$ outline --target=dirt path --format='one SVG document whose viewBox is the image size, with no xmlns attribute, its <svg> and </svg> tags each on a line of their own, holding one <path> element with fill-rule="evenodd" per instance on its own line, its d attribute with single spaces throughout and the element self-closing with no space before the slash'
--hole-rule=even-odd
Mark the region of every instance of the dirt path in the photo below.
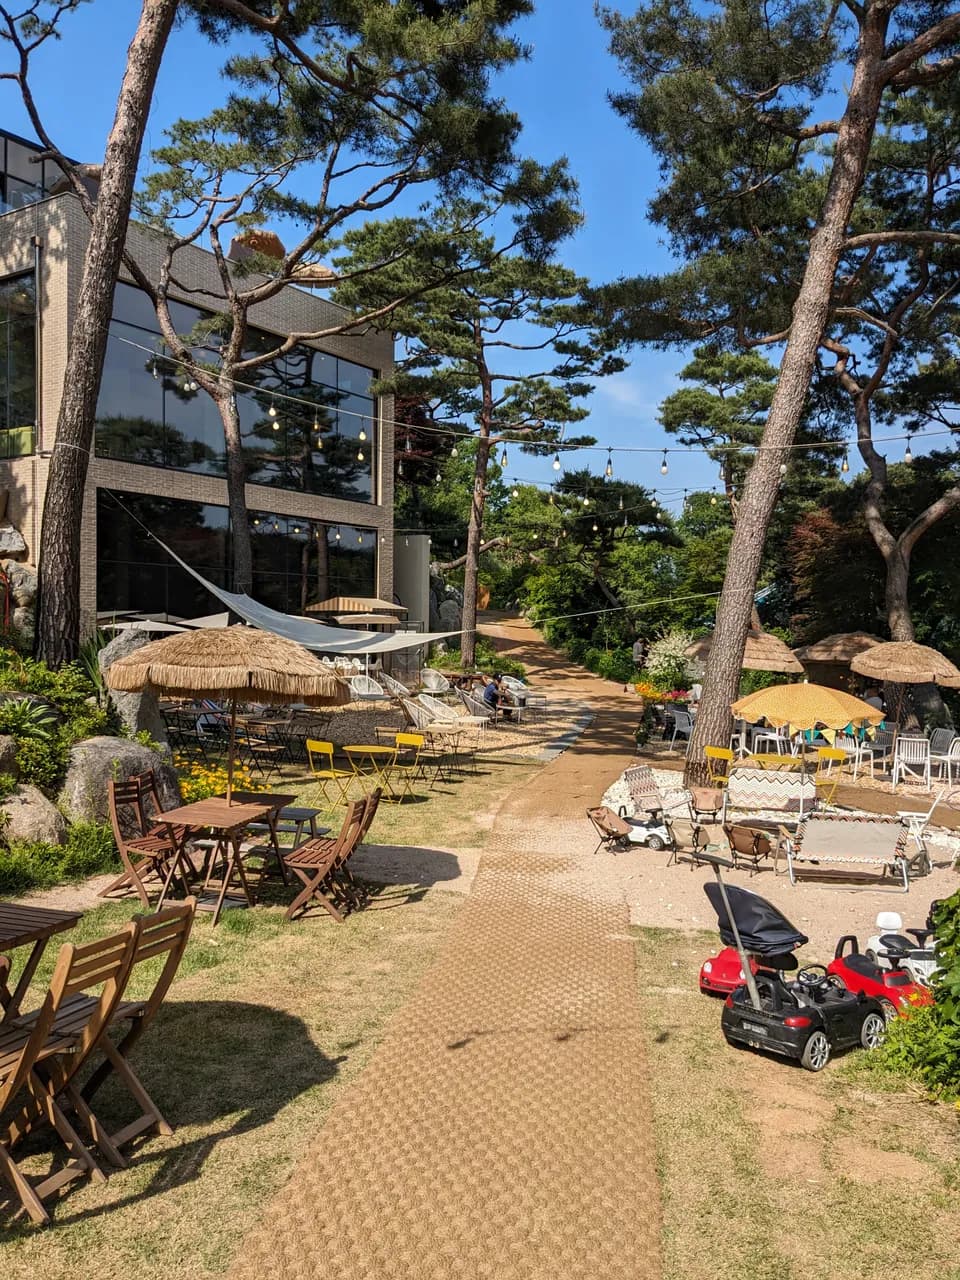
<svg viewBox="0 0 960 1280">
<path fill-rule="evenodd" d="M 555 696 L 587 701 L 597 717 L 581 740 L 505 798 L 468 901 L 434 967 L 393 1023 L 368 1068 L 335 1108 L 312 1148 L 243 1246 L 232 1274 L 236 1279 L 337 1276 L 339 1280 L 448 1280 L 452 1277 L 539 1280 L 654 1278 L 660 1275 L 660 1210 L 644 1050 L 639 1024 L 635 952 L 622 893 L 614 881 L 598 880 L 584 810 L 630 759 L 633 716 L 606 681 L 570 673 L 534 644 L 526 625 L 499 621 L 492 628 L 503 648 L 526 650 L 537 685 Z"/>
</svg>

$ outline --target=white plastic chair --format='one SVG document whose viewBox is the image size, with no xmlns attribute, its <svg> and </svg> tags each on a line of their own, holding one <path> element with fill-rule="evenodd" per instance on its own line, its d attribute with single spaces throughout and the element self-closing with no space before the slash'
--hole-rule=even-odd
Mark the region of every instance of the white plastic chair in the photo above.
<svg viewBox="0 0 960 1280">
<path fill-rule="evenodd" d="M 960 736 L 954 738 L 947 753 L 938 760 L 934 760 L 932 755 L 932 763 L 936 764 L 941 778 L 945 769 L 947 785 L 952 786 L 954 772 L 960 780 Z"/>
<path fill-rule="evenodd" d="M 931 772 L 930 743 L 927 738 L 914 736 L 900 736 L 897 740 L 894 753 L 891 789 L 895 791 L 898 781 L 912 778 L 922 780 L 928 790 L 931 785 Z"/>
<path fill-rule="evenodd" d="M 364 675 L 357 675 L 350 678 L 348 682 L 354 700 L 362 701 L 369 700 L 386 700 L 389 696 L 381 685 L 371 678 Z"/>
<path fill-rule="evenodd" d="M 400 698 L 405 697 L 409 698 L 413 695 L 408 688 L 384 671 L 379 672 L 380 681 L 387 691 L 394 696 Z"/>
<path fill-rule="evenodd" d="M 859 771 L 864 762 L 864 755 L 863 744 L 853 735 L 837 733 L 834 742 L 835 749 L 843 750 L 852 766 L 852 780 L 856 780 Z M 871 755 L 870 762 L 871 778 L 873 775 L 873 761 Z"/>
<path fill-rule="evenodd" d="M 431 668 L 424 668 L 421 672 L 421 683 L 423 688 L 432 694 L 444 694 L 450 691 L 451 685 L 444 675 L 438 670 Z"/>
<path fill-rule="evenodd" d="M 936 794 L 928 811 L 924 812 L 910 811 L 898 811 L 897 816 L 908 828 L 909 832 L 917 847 L 918 852 L 923 852 L 925 848 L 923 837 L 935 811 L 945 793 L 946 788 L 942 788 Z"/>
<path fill-rule="evenodd" d="M 689 740 L 693 727 L 693 718 L 690 713 L 681 709 L 677 709 L 672 712 L 674 723 L 673 735 L 670 742 L 670 749 L 672 750 L 677 737 L 681 736 L 685 737 Z"/>
<path fill-rule="evenodd" d="M 510 693 L 516 695 L 526 709 L 532 713 L 545 714 L 547 707 L 546 695 L 532 691 L 525 682 L 516 677 L 504 674 L 502 678 L 502 683 Z"/>
<path fill-rule="evenodd" d="M 947 763 L 950 750 L 956 738 L 955 730 L 946 728 L 937 728 L 930 734 L 930 746 L 931 766 L 936 769 L 942 775 L 943 770 Z"/>
</svg>

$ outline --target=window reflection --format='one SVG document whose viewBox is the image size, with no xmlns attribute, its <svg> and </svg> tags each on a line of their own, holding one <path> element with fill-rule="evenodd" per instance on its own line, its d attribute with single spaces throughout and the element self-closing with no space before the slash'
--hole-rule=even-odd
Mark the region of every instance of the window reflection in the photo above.
<svg viewBox="0 0 960 1280">
<path fill-rule="evenodd" d="M 237 395 L 246 478 L 253 483 L 301 492 L 372 502 L 376 409 L 369 391 L 374 371 L 307 347 L 298 347 L 286 355 L 244 375 L 251 388 Z M 206 392 L 194 390 L 175 362 L 164 357 L 150 301 L 136 288 L 121 284 L 117 289 L 106 367 L 97 414 L 97 454 L 158 466 L 224 475 L 225 457 L 222 427 L 216 406 Z M 198 324 L 209 330 L 210 316 L 186 305 L 174 304 L 174 319 L 179 331 L 196 337 Z M 274 347 L 275 337 L 252 330 L 248 344 L 248 355 Z M 217 358 L 217 335 L 206 333 L 199 353 L 213 365 Z"/>
<path fill-rule="evenodd" d="M 139 521 L 208 579 L 231 590 L 230 522 L 227 507 L 128 493 L 113 494 L 106 490 L 97 490 L 98 577 L 97 612 L 132 610 L 186 617 L 199 616 L 218 609 L 204 588 L 165 555 Z M 337 594 L 376 595 L 377 532 L 360 526 L 326 524 L 268 512 L 249 513 L 253 549 L 254 599 L 286 613 L 300 613 L 307 605 Z"/>
<path fill-rule="evenodd" d="M 20 456 L 32 452 L 36 407 L 36 294 L 33 273 L 0 280 L 0 457 Z"/>
</svg>

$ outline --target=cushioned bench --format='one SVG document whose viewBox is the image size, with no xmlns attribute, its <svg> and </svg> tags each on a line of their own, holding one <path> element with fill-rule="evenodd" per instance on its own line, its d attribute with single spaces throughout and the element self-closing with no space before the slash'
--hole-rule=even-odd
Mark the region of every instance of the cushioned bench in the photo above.
<svg viewBox="0 0 960 1280">
<path fill-rule="evenodd" d="M 724 792 L 723 823 L 738 821 L 741 816 L 764 811 L 793 814 L 800 818 L 817 807 L 817 794 L 813 778 L 799 773 L 733 765 Z"/>
</svg>

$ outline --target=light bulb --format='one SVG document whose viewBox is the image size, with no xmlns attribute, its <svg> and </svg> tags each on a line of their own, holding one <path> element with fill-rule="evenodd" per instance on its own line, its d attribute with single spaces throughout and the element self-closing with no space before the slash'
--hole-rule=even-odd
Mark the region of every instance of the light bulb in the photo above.
<svg viewBox="0 0 960 1280">
<path fill-rule="evenodd" d="M 658 500 L 655 496 L 652 500 L 652 505 L 655 512 L 659 506 Z"/>
<path fill-rule="evenodd" d="M 555 504 L 555 500 L 553 492 L 550 492 L 548 496 L 548 504 L 552 506 L 556 505 Z"/>
<path fill-rule="evenodd" d="M 404 451 L 407 453 L 412 453 L 412 447 L 410 438 L 408 436 L 405 441 Z"/>
<path fill-rule="evenodd" d="M 403 468 L 402 461 L 399 461 L 397 468 L 397 474 L 398 478 L 403 478 Z"/>
<path fill-rule="evenodd" d="M 341 532 L 339 526 L 338 527 L 335 534 L 335 541 L 340 542 L 341 540 Z"/>
<path fill-rule="evenodd" d="M 272 401 L 268 409 L 268 414 L 271 418 L 275 418 L 277 415 L 277 410 Z"/>
<path fill-rule="evenodd" d="M 364 461 L 364 453 L 362 448 L 359 448 L 357 454 L 357 460 L 361 462 Z"/>
<path fill-rule="evenodd" d="M 442 476 L 440 471 L 438 470 L 435 476 L 435 483 L 439 485 L 442 480 Z"/>
<path fill-rule="evenodd" d="M 710 503 L 713 507 L 717 505 L 717 499 L 716 494 L 711 493 Z"/>
<path fill-rule="evenodd" d="M 316 414 L 313 423 L 313 428 L 314 432 L 319 433 L 321 429 Z"/>
<path fill-rule="evenodd" d="M 501 468 L 506 468 L 508 464 L 508 456 L 507 451 L 505 446 L 500 457 L 500 464 Z"/>
<path fill-rule="evenodd" d="M 564 538 L 568 537 L 567 536 L 567 531 L 565 528 L 561 531 L 561 536 Z"/>
<path fill-rule="evenodd" d="M 519 497 L 519 492 L 518 487 L 514 486 L 511 492 L 511 497 L 515 498 Z"/>
<path fill-rule="evenodd" d="M 841 473 L 845 474 L 849 472 L 849 466 L 847 454 L 845 453 L 843 457 L 840 469 Z"/>
<path fill-rule="evenodd" d="M 294 526 L 293 533 L 295 534 L 299 534 L 301 530 L 300 531 L 300 526 Z"/>
<path fill-rule="evenodd" d="M 667 451 L 664 449 L 662 461 L 660 467 L 660 473 L 664 475 L 668 474 L 669 469 L 667 459 Z"/>
<path fill-rule="evenodd" d="M 907 464 L 912 464 L 913 457 L 910 445 L 910 441 L 908 437 L 903 461 Z"/>
<path fill-rule="evenodd" d="M 781 476 L 785 476 L 787 472 L 788 468 L 786 463 L 781 463 L 779 469 L 779 473 Z"/>
<path fill-rule="evenodd" d="M 622 495 L 619 497 L 618 508 L 622 512 L 624 509 L 624 503 Z"/>
<path fill-rule="evenodd" d="M 594 522 L 592 526 L 592 531 L 594 532 L 598 532 L 598 526 L 596 522 Z"/>
<path fill-rule="evenodd" d="M 273 528 L 275 532 L 279 532 L 280 530 L 280 526 L 278 521 L 274 521 Z"/>
<path fill-rule="evenodd" d="M 318 436 L 316 443 L 316 448 L 318 452 L 323 450 L 323 442 L 322 437 Z"/>
<path fill-rule="evenodd" d="M 453 540 L 453 545 L 454 549 L 458 549 L 459 547 L 459 539 L 455 537 Z"/>
<path fill-rule="evenodd" d="M 552 465 L 552 469 L 558 473 L 561 469 L 561 464 L 559 452 L 557 452 L 553 461 Z"/>
<path fill-rule="evenodd" d="M 456 444 L 454 444 L 451 450 L 451 458 L 455 459 L 459 457 L 459 452 L 457 448 Z"/>
<path fill-rule="evenodd" d="M 280 431 L 280 422 L 277 420 L 275 420 L 272 425 L 274 431 Z"/>
<path fill-rule="evenodd" d="M 366 441 L 367 437 L 366 431 L 362 425 L 358 434 L 358 438 L 361 442 Z"/>
<path fill-rule="evenodd" d="M 359 545 L 363 545 L 363 536 L 362 532 L 359 532 L 357 540 Z"/>
<path fill-rule="evenodd" d="M 613 474 L 612 456 L 610 451 L 608 448 L 608 457 L 605 468 L 604 474 L 607 479 L 612 478 Z"/>
<path fill-rule="evenodd" d="M 260 519 L 258 518 L 254 518 L 253 522 L 254 526 L 259 526 L 260 524 Z"/>
<path fill-rule="evenodd" d="M 585 495 L 582 500 L 584 508 L 590 506 L 590 498 Z"/>
</svg>

